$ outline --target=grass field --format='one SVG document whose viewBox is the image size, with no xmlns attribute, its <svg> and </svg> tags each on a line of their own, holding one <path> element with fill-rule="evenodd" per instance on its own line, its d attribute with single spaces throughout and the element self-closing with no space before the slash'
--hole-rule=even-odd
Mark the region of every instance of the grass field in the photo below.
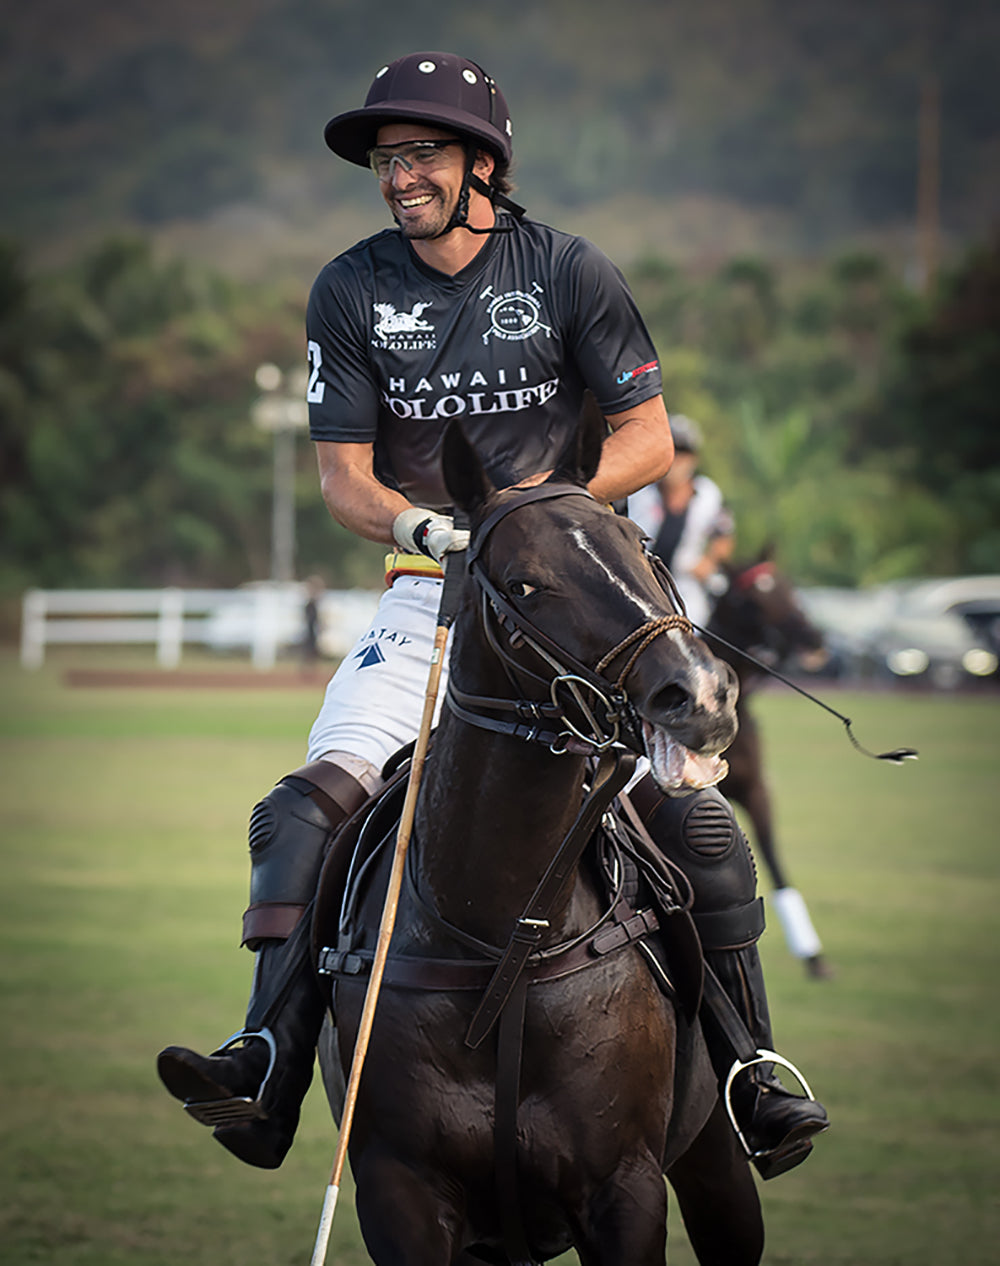
<svg viewBox="0 0 1000 1266">
<path fill-rule="evenodd" d="M 303 761 L 304 737 L 319 701 L 317 690 L 72 689 L 62 684 L 67 658 L 25 675 L 8 652 L 0 661 L 0 804 L 2 879 L 0 887 L 2 1119 L 0 1263 L 60 1266 L 234 1266 L 248 1262 L 298 1266 L 308 1263 L 335 1142 L 322 1094 L 312 1087 L 296 1147 L 276 1174 L 252 1170 L 233 1160 L 162 1091 L 154 1074 L 154 1053 L 170 1041 L 208 1048 L 239 1026 L 251 959 L 236 947 L 247 884 L 245 824 L 250 806 L 278 776 Z M 832 982 L 809 982 L 785 949 L 775 920 L 762 941 L 779 1047 L 802 1066 L 835 1123 L 805 1166 L 762 1187 L 770 1265 L 986 1266 L 1000 1261 L 997 926 L 1000 892 L 996 816 L 1000 698 L 838 693 L 834 701 L 869 747 L 916 746 L 922 759 L 899 768 L 866 760 L 851 750 L 838 721 L 782 689 L 760 698 L 784 852 L 838 974 Z M 339 1266 L 366 1262 L 345 1184 L 328 1259 Z M 671 1263 L 690 1266 L 693 1259 L 675 1215 L 671 1219 Z"/>
</svg>

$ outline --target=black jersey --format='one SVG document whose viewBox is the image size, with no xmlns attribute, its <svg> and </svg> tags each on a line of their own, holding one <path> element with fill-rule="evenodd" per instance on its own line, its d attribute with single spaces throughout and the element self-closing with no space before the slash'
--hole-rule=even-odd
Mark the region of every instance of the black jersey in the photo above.
<svg viewBox="0 0 1000 1266">
<path fill-rule="evenodd" d="M 656 353 L 622 275 L 597 248 L 585 240 L 531 221 L 503 218 L 513 231 L 491 234 L 474 260 L 453 278 L 425 265 L 399 229 L 388 229 L 340 255 L 323 269 L 312 288 L 308 310 L 310 436 L 316 441 L 374 442 L 376 475 L 414 503 L 441 510 L 449 504 L 440 469 L 440 448 L 448 420 L 458 417 L 495 485 L 502 487 L 552 467 L 579 423 L 584 391 L 590 387 L 603 414 L 619 413 L 660 393 L 662 386 Z"/>
</svg>

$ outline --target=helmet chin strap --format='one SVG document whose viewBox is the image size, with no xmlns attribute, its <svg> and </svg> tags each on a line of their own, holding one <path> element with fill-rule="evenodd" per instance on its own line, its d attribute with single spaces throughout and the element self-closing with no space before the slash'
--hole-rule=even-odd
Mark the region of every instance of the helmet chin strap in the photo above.
<svg viewBox="0 0 1000 1266">
<path fill-rule="evenodd" d="M 495 224 L 487 228 L 472 227 L 468 222 L 470 190 L 474 189 L 489 200 L 492 205 L 498 205 L 508 210 L 517 218 L 523 217 L 526 209 L 487 184 L 473 172 L 479 148 L 472 142 L 466 144 L 466 162 L 464 175 L 455 210 L 447 224 L 432 240 L 442 237 L 456 228 L 463 228 L 471 233 L 479 235 L 514 231 L 511 225 Z"/>
</svg>

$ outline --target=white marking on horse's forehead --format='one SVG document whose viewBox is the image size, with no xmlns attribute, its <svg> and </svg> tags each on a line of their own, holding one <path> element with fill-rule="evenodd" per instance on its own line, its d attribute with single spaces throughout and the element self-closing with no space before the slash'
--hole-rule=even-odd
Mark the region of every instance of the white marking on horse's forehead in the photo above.
<svg viewBox="0 0 1000 1266">
<path fill-rule="evenodd" d="M 613 586 L 634 604 L 647 620 L 657 618 L 664 613 L 655 609 L 649 601 L 631 589 L 624 578 L 612 569 L 594 546 L 585 529 L 578 526 L 570 529 L 569 535 L 579 548 L 595 562 Z"/>
</svg>

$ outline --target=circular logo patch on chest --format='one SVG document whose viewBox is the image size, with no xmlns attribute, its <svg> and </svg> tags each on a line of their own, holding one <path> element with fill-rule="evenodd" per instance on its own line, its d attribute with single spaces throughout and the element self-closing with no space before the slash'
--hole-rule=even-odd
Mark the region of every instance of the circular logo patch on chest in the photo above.
<svg viewBox="0 0 1000 1266">
<path fill-rule="evenodd" d="M 539 332 L 544 332 L 547 337 L 551 336 L 551 327 L 542 321 L 542 307 L 535 295 L 519 290 L 512 290 L 496 295 L 491 289 L 483 294 L 490 299 L 487 311 L 491 327 L 483 334 L 483 342 L 487 343 L 491 336 L 508 341 L 520 341 L 532 337 Z"/>
</svg>

